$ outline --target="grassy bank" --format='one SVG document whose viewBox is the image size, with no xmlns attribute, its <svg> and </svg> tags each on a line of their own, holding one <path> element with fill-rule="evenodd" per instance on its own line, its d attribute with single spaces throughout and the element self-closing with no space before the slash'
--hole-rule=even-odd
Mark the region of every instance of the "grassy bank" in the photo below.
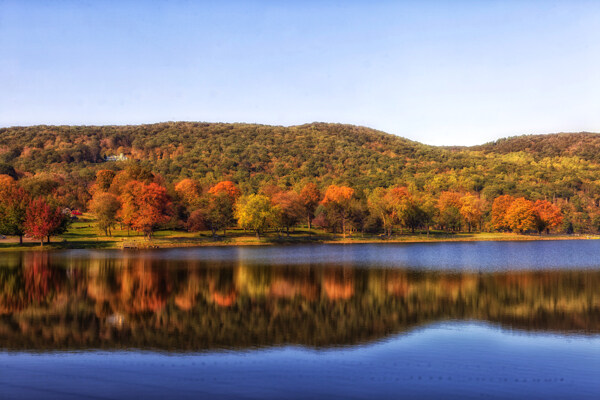
<svg viewBox="0 0 600 400">
<path fill-rule="evenodd" d="M 182 231 L 165 230 L 156 232 L 150 242 L 136 232 L 116 229 L 111 237 L 106 236 L 98 231 L 93 220 L 84 218 L 72 224 L 65 234 L 52 238 L 51 243 L 41 247 L 39 242 L 25 238 L 23 245 L 19 245 L 17 238 L 10 237 L 0 241 L 0 251 L 66 249 L 174 248 L 179 247 L 214 246 L 265 245 L 303 243 L 399 243 L 442 242 L 491 241 L 569 240 L 576 239 L 600 239 L 600 235 L 535 235 L 493 232 L 453 233 L 434 231 L 429 233 L 421 232 L 413 234 L 396 232 L 391 238 L 370 234 L 355 234 L 345 238 L 338 234 L 333 234 L 317 229 L 298 228 L 290 232 L 289 236 L 275 232 L 270 232 L 260 238 L 249 232 L 237 229 L 228 230 L 224 236 L 222 231 L 217 237 L 212 237 L 210 232 L 193 233 Z"/>
</svg>

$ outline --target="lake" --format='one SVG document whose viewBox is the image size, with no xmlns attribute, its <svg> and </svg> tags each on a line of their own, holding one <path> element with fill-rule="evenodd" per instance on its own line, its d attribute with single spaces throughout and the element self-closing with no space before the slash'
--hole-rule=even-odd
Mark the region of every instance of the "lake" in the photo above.
<svg viewBox="0 0 600 400">
<path fill-rule="evenodd" d="M 166 398 L 376 398 L 557 398 L 600 398 L 600 242 L 592 240 L 569 241 L 322 245 L 215 247 L 142 251 L 79 250 L 0 253 L 0 398 Z"/>
</svg>

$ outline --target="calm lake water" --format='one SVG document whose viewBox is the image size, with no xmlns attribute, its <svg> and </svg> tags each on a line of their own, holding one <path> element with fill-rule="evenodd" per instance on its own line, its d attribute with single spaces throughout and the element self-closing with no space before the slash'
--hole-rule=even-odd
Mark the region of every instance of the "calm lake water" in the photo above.
<svg viewBox="0 0 600 400">
<path fill-rule="evenodd" d="M 576 241 L 337 245 L 309 245 L 270 247 L 226 247 L 160 250 L 140 252 L 76 250 L 49 252 L 0 253 L 0 398 L 247 398 L 558 398 L 600 398 L 600 242 L 591 240 Z"/>
</svg>

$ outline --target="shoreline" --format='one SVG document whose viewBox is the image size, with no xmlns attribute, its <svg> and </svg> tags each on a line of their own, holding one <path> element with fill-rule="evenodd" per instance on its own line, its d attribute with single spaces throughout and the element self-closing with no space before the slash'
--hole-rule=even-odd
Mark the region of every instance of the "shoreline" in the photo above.
<svg viewBox="0 0 600 400">
<path fill-rule="evenodd" d="M 7 240 L 0 240 L 0 252 L 37 251 L 65 250 L 72 249 L 109 250 L 138 250 L 187 248 L 200 247 L 284 246 L 289 245 L 334 244 L 342 245 L 363 244 L 404 244 L 462 242 L 519 242 L 544 241 L 579 240 L 600 240 L 600 235 L 583 234 L 575 235 L 534 235 L 503 233 L 482 233 L 433 234 L 428 237 L 423 234 L 408 235 L 386 239 L 375 237 L 336 238 L 331 235 L 297 236 L 288 237 L 268 236 L 258 239 L 254 236 L 234 236 L 220 237 L 216 239 L 199 236 L 192 237 L 170 236 L 163 237 L 157 236 L 150 241 L 137 237 L 118 237 L 112 238 L 88 237 L 84 240 L 67 240 L 59 237 L 49 244 L 39 245 L 39 242 L 27 241 L 22 245 L 16 244 L 14 238 Z"/>
</svg>

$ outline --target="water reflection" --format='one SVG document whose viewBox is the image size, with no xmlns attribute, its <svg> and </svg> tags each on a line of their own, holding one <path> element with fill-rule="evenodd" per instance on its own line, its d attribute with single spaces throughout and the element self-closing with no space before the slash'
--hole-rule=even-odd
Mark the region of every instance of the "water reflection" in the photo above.
<svg viewBox="0 0 600 400">
<path fill-rule="evenodd" d="M 13 350 L 108 349 L 136 348 L 175 351 L 194 351 L 225 348 L 237 349 L 288 344 L 322 347 L 356 344 L 386 338 L 391 334 L 410 330 L 421 325 L 448 320 L 476 320 L 489 322 L 513 329 L 543 331 L 564 334 L 577 333 L 587 335 L 600 333 L 600 270 L 546 270 L 484 273 L 365 268 L 351 266 L 287 265 L 246 265 L 241 257 L 232 261 L 207 262 L 191 259 L 154 259 L 150 257 L 60 257 L 47 252 L 18 253 L 4 258 L 0 273 L 0 348 Z"/>
</svg>

